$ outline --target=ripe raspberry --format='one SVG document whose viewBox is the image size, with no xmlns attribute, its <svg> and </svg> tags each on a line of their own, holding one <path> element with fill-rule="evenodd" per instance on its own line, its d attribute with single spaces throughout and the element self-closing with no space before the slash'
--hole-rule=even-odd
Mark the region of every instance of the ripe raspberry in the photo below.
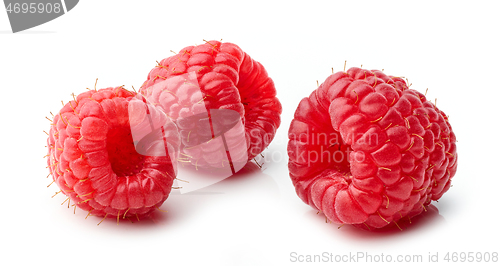
<svg viewBox="0 0 500 266">
<path fill-rule="evenodd" d="M 146 217 L 166 200 L 170 192 L 173 181 L 176 175 L 176 159 L 179 142 L 176 126 L 167 118 L 165 114 L 146 102 L 146 98 L 118 87 L 82 93 L 68 103 L 54 116 L 48 139 L 48 165 L 54 181 L 65 195 L 81 209 L 97 216 L 124 218 L 133 217 Z"/>
<path fill-rule="evenodd" d="M 155 104 L 177 123 L 181 136 L 182 162 L 187 162 L 197 167 L 207 167 L 216 168 L 231 167 L 232 173 L 239 170 L 250 160 L 265 149 L 274 137 L 276 131 L 280 124 L 281 105 L 276 96 L 276 91 L 273 82 L 262 65 L 252 59 L 235 44 L 208 40 L 205 44 L 183 48 L 178 54 L 163 60 L 150 72 L 140 91 L 147 97 L 149 101 Z"/>
<path fill-rule="evenodd" d="M 451 178 L 455 175 L 457 168 L 456 138 L 448 121 L 448 117 L 420 93 L 409 88 L 403 79 L 386 75 L 380 71 L 352 68 L 345 72 L 338 72 L 332 75 L 306 98 L 300 102 L 290 126 L 288 147 L 290 176 L 300 198 L 307 204 L 323 212 L 330 221 L 342 224 L 351 224 L 368 229 L 380 228 L 406 217 L 410 218 L 422 212 L 432 200 L 438 200 L 450 187 Z"/>
</svg>

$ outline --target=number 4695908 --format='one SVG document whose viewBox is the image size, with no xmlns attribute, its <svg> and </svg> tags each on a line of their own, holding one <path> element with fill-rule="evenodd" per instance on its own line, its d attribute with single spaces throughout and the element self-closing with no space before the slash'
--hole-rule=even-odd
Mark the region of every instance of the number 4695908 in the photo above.
<svg viewBox="0 0 500 266">
<path fill-rule="evenodd" d="M 445 261 L 450 262 L 498 262 L 498 252 L 447 252 L 444 258 Z"/>
<path fill-rule="evenodd" d="M 32 14 L 37 13 L 59 13 L 63 12 L 62 8 L 60 3 L 9 3 L 7 7 L 6 7 L 8 14 L 13 13 L 17 14 L 21 13 L 25 14 L 30 13 Z"/>
</svg>

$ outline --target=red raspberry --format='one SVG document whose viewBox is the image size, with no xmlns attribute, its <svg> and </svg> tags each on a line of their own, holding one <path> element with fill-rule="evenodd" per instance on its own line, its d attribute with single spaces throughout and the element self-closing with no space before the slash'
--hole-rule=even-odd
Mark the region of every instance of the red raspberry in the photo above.
<svg viewBox="0 0 500 266">
<path fill-rule="evenodd" d="M 205 44 L 183 48 L 177 55 L 162 60 L 149 74 L 140 91 L 147 97 L 149 101 L 156 105 L 178 124 L 181 136 L 182 162 L 188 162 L 197 167 L 210 167 L 214 168 L 231 167 L 232 173 L 239 170 L 250 160 L 265 149 L 274 137 L 276 131 L 280 124 L 281 105 L 276 96 L 276 91 L 273 82 L 262 65 L 252 59 L 235 44 L 208 40 Z"/>
<path fill-rule="evenodd" d="M 47 141 L 49 154 L 47 162 L 54 181 L 65 195 L 81 209 L 97 216 L 124 218 L 132 217 L 137 218 L 147 216 L 165 201 L 169 195 L 176 172 L 175 168 L 179 139 L 176 127 L 165 114 L 146 102 L 142 96 L 118 87 L 82 93 L 66 104 L 54 118 Z"/>
<path fill-rule="evenodd" d="M 405 217 L 409 218 L 422 212 L 432 200 L 438 200 L 450 187 L 450 182 L 457 169 L 456 139 L 446 115 L 420 93 L 409 88 L 403 79 L 386 75 L 380 71 L 352 68 L 345 72 L 338 72 L 332 75 L 306 98 L 300 102 L 290 126 L 288 147 L 290 176 L 300 198 L 307 204 L 323 212 L 329 220 L 341 224 L 351 224 L 368 229 L 380 228 L 392 223 L 397 225 L 397 221 Z"/>
</svg>

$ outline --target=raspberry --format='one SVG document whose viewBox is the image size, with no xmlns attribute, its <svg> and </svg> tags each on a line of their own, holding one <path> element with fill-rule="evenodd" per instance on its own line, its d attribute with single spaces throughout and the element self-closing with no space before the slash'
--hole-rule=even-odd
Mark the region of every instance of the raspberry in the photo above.
<svg viewBox="0 0 500 266">
<path fill-rule="evenodd" d="M 448 117 L 420 93 L 409 88 L 403 79 L 386 75 L 380 71 L 352 68 L 345 72 L 338 72 L 330 76 L 314 91 L 300 102 L 290 126 L 288 148 L 290 177 L 298 195 L 306 204 L 323 212 L 330 221 L 341 224 L 350 224 L 367 229 L 381 228 L 391 224 L 398 226 L 397 221 L 405 217 L 410 218 L 421 213 L 432 200 L 438 200 L 450 187 L 450 183 L 457 170 L 456 138 L 448 121 Z"/>
<path fill-rule="evenodd" d="M 175 121 L 180 129 L 182 157 L 180 161 L 197 167 L 221 168 L 230 167 L 233 174 L 266 148 L 274 137 L 279 124 L 282 107 L 276 96 L 276 90 L 273 82 L 262 65 L 252 59 L 235 44 L 216 41 L 206 41 L 206 43 L 196 46 L 189 46 L 180 50 L 176 55 L 162 60 L 149 74 L 140 91 L 151 102 L 156 105 Z"/>
<path fill-rule="evenodd" d="M 88 91 L 79 95 L 63 107 L 58 114 L 53 117 L 48 139 L 48 157 L 47 162 L 54 181 L 65 195 L 81 209 L 95 216 L 133 218 L 146 217 L 166 200 L 170 192 L 176 173 L 176 158 L 178 150 L 179 138 L 176 127 L 163 113 L 147 103 L 144 97 L 128 91 L 120 87 Z"/>
</svg>

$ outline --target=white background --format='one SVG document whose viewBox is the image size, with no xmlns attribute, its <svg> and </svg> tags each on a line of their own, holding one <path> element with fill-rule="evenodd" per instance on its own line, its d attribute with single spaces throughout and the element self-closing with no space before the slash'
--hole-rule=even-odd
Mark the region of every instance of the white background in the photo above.
<svg viewBox="0 0 500 266">
<path fill-rule="evenodd" d="M 420 1 L 410 4 L 399 1 L 281 1 L 249 1 L 243 5 L 233 1 L 82 1 L 72 10 L 60 18 L 24 32 L 12 34 L 6 13 L 0 7 L 0 87 L 3 92 L 0 107 L 2 126 L 0 214 L 0 265 L 39 264 L 54 265 L 216 265 L 308 265 L 293 261 L 292 252 L 301 255 L 320 255 L 324 252 L 342 256 L 364 251 L 374 256 L 421 255 L 425 265 L 429 255 L 438 253 L 441 263 L 447 252 L 499 252 L 499 162 L 498 125 L 500 52 L 498 4 L 494 1 Z M 60 109 L 62 100 L 68 101 L 72 92 L 78 94 L 94 86 L 95 79 L 99 78 L 97 88 L 122 85 L 139 88 L 156 62 L 189 45 L 204 43 L 203 39 L 216 39 L 236 43 L 253 58 L 263 64 L 274 81 L 283 107 L 282 124 L 274 141 L 265 152 L 263 169 L 237 175 L 213 186 L 188 194 L 172 194 L 162 207 L 167 213 L 158 212 L 153 220 L 134 223 L 106 220 L 98 226 L 99 217 L 85 218 L 86 212 L 60 205 L 66 197 L 60 195 L 52 196 L 58 189 L 55 184 L 48 188 L 45 141 L 50 122 L 43 118 Z M 439 211 L 429 210 L 406 229 L 381 233 L 368 232 L 347 226 L 338 229 L 299 200 L 288 176 L 286 148 L 288 127 L 300 99 L 306 96 L 334 70 L 342 71 L 346 59 L 347 67 L 360 66 L 370 69 L 383 69 L 387 74 L 407 77 L 413 88 L 423 92 L 428 88 L 427 99 L 437 99 L 437 106 L 448 114 L 458 141 L 459 166 L 451 189 L 435 205 Z M 339 265 L 325 262 L 311 265 Z"/>
</svg>

